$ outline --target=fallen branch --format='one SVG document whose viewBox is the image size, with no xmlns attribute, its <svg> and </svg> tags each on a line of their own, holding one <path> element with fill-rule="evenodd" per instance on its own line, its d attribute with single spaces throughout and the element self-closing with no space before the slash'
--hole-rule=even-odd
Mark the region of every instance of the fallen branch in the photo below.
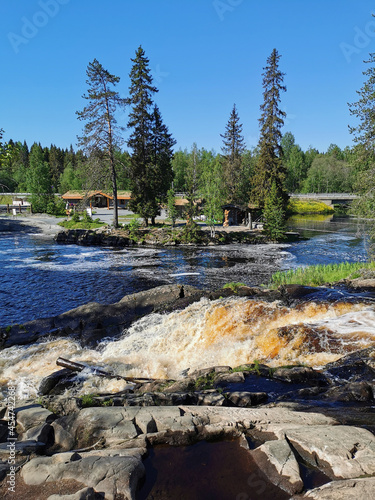
<svg viewBox="0 0 375 500">
<path fill-rule="evenodd" d="M 77 372 L 81 372 L 85 369 L 90 369 L 93 375 L 96 375 L 112 379 L 123 380 L 130 382 L 137 383 L 141 383 L 158 381 L 165 382 L 174 382 L 174 380 L 167 379 L 157 379 L 138 377 L 127 377 L 113 374 L 109 372 L 96 368 L 92 367 L 76 362 L 63 358 L 59 357 L 56 361 L 57 365 Z"/>
</svg>

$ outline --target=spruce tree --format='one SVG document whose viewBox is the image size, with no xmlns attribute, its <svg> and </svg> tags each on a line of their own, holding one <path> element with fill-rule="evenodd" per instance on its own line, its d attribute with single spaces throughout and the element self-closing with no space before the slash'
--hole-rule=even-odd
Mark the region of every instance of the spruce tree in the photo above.
<svg viewBox="0 0 375 500">
<path fill-rule="evenodd" d="M 266 198 L 274 181 L 276 188 L 278 197 L 281 198 L 283 207 L 285 208 L 288 200 L 288 196 L 285 186 L 285 182 L 286 174 L 282 159 L 282 151 L 281 142 L 282 136 L 281 129 L 284 123 L 283 119 L 286 115 L 280 108 L 281 92 L 285 92 L 286 88 L 283 84 L 284 74 L 279 69 L 279 64 L 280 56 L 275 48 L 268 59 L 263 75 L 263 93 L 264 101 L 260 107 L 261 111 L 260 126 L 259 157 L 253 179 L 252 201 L 258 203 L 260 207 L 264 207 Z"/>
<path fill-rule="evenodd" d="M 242 155 L 245 151 L 244 138 L 242 135 L 242 127 L 236 107 L 234 103 L 226 128 L 225 133 L 220 135 L 223 139 L 222 155 L 223 177 L 227 199 L 228 203 L 242 202 L 239 198 L 239 193 L 242 175 Z"/>
<path fill-rule="evenodd" d="M 84 127 L 83 136 L 79 138 L 79 143 L 90 157 L 94 166 L 99 165 L 107 171 L 111 179 L 113 196 L 114 211 L 113 226 L 118 227 L 117 181 L 116 171 L 115 148 L 121 143 L 121 139 L 119 135 L 121 128 L 117 124 L 115 113 L 118 108 L 124 106 L 125 102 L 114 88 L 119 83 L 120 78 L 111 74 L 95 59 L 88 65 L 86 73 L 88 78 L 86 82 L 88 86 L 88 93 L 82 97 L 87 100 L 88 104 L 81 112 L 77 112 L 78 118 L 86 122 Z"/>
<path fill-rule="evenodd" d="M 137 49 L 135 58 L 131 60 L 133 64 L 130 74 L 130 78 L 131 82 L 127 102 L 132 108 L 129 116 L 128 127 L 133 130 L 127 142 L 128 146 L 132 151 L 129 174 L 130 179 L 131 199 L 129 205 L 130 209 L 135 212 L 140 214 L 144 219 L 146 226 L 148 225 L 148 218 L 155 213 L 155 200 L 152 188 L 152 168 L 150 172 L 150 165 L 152 165 L 152 128 L 154 120 L 153 113 L 153 96 L 158 90 L 152 85 L 153 81 L 149 66 L 149 60 L 146 56 L 142 46 Z"/>
<path fill-rule="evenodd" d="M 154 105 L 153 111 L 151 117 L 151 137 L 152 141 L 150 145 L 151 149 L 151 163 L 148 168 L 148 176 L 149 192 L 151 193 L 154 204 L 154 210 L 150 211 L 151 223 L 155 224 L 155 216 L 159 214 L 161 205 L 167 201 L 167 194 L 173 180 L 173 173 L 171 160 L 173 156 L 173 146 L 177 143 L 169 132 L 167 127 L 163 122 L 158 106 Z"/>
<path fill-rule="evenodd" d="M 263 215 L 265 220 L 264 227 L 264 234 L 272 241 L 281 241 L 285 239 L 285 214 L 283 206 L 282 199 L 278 194 L 277 189 L 276 182 L 274 179 L 270 190 L 265 199 Z"/>
</svg>

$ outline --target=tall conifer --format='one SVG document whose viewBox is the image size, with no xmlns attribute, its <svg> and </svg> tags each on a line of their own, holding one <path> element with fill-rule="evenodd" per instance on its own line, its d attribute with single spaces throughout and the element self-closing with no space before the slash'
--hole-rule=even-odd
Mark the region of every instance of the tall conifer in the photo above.
<svg viewBox="0 0 375 500">
<path fill-rule="evenodd" d="M 90 102 L 81 112 L 77 112 L 78 118 L 86 122 L 84 128 L 84 136 L 79 138 L 79 144 L 83 146 L 85 151 L 91 156 L 92 164 L 101 168 L 108 168 L 112 183 L 112 187 L 114 208 L 114 214 L 113 223 L 114 227 L 118 227 L 117 184 L 115 150 L 117 146 L 121 143 L 121 139 L 118 133 L 121 129 L 117 124 L 115 113 L 118 107 L 123 107 L 125 102 L 114 88 L 121 78 L 111 74 L 95 59 L 88 65 L 86 73 L 88 78 L 86 82 L 89 87 L 87 94 L 82 97 Z"/>
<path fill-rule="evenodd" d="M 239 195 L 239 188 L 241 183 L 242 169 L 242 155 L 245 150 L 244 138 L 242 135 L 242 127 L 236 107 L 234 103 L 226 128 L 225 133 L 220 135 L 223 139 L 222 155 L 223 163 L 223 174 L 228 203 L 229 202 L 243 201 L 238 199 Z"/>
<path fill-rule="evenodd" d="M 129 175 L 132 195 L 129 205 L 132 210 L 140 214 L 144 219 L 147 226 L 148 218 L 154 214 L 155 208 L 155 200 L 151 189 L 150 174 L 149 168 L 152 163 L 152 150 L 151 145 L 152 141 L 153 107 L 153 96 L 158 90 L 153 84 L 153 80 L 149 66 L 149 60 L 146 56 L 142 46 L 137 49 L 135 58 L 131 60 L 133 64 L 130 74 L 130 78 L 131 82 L 129 90 L 129 97 L 127 101 L 131 106 L 131 111 L 129 115 L 128 127 L 133 130 L 127 142 L 132 151 Z"/>
<path fill-rule="evenodd" d="M 267 196 L 271 189 L 272 184 L 275 182 L 277 196 L 282 199 L 282 203 L 285 208 L 288 199 L 288 195 L 285 186 L 285 180 L 286 174 L 282 159 L 282 153 L 281 142 L 282 136 L 281 129 L 284 124 L 283 120 L 286 115 L 280 108 L 281 92 L 285 92 L 286 88 L 283 84 L 284 73 L 279 70 L 279 64 L 280 56 L 275 48 L 268 59 L 263 75 L 263 90 L 264 102 L 260 107 L 261 111 L 260 126 L 259 157 L 254 174 L 252 195 L 254 200 L 259 206 L 264 207 Z"/>
</svg>

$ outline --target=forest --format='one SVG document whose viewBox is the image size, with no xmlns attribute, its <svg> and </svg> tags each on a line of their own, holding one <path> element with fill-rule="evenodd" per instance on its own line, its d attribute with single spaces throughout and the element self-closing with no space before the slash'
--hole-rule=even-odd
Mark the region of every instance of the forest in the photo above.
<svg viewBox="0 0 375 500">
<path fill-rule="evenodd" d="M 204 200 L 208 218 L 215 220 L 223 202 L 247 205 L 252 202 L 264 209 L 274 183 L 274 204 L 281 199 L 281 209 L 285 210 L 288 193 L 358 192 L 366 195 L 356 207 L 366 216 L 374 213 L 372 189 L 375 158 L 373 143 L 373 126 L 366 109 L 372 109 L 371 91 L 374 78 L 373 57 L 368 61 L 371 65 L 364 73 L 369 79 L 358 93 L 359 101 L 349 106 L 349 112 L 359 120 L 359 126 L 351 128 L 354 138 L 354 145 L 343 149 L 332 143 L 326 151 L 319 151 L 312 146 L 304 151 L 298 144 L 292 132 L 283 132 L 285 113 L 280 109 L 281 93 L 286 91 L 283 74 L 279 68 L 280 56 L 275 48 L 270 55 L 263 73 L 263 102 L 260 107 L 260 138 L 257 147 L 248 147 L 245 143 L 239 111 L 234 103 L 227 123 L 223 123 L 222 147 L 220 152 L 209 150 L 194 143 L 189 150 L 175 149 L 176 143 L 163 120 L 154 98 L 158 90 L 153 84 L 148 58 L 140 45 L 136 52 L 130 77 L 129 98 L 122 99 L 115 88 L 120 79 L 108 72 L 95 58 L 86 68 L 88 92 L 83 97 L 88 103 L 77 115 L 84 123 L 82 137 L 78 138 L 77 148 L 64 149 L 54 144 L 47 146 L 36 143 L 30 145 L 16 138 L 3 142 L 4 129 L 0 129 L 0 192 L 28 192 L 39 197 L 39 210 L 51 213 L 59 211 L 54 193 L 62 194 L 70 190 L 87 190 L 99 189 L 113 192 L 115 200 L 117 190 L 129 190 L 132 194 L 130 208 L 144 218 L 146 226 L 150 217 L 152 223 L 161 208 L 179 192 L 185 193 L 188 200 L 188 214 L 193 217 L 197 199 Z M 126 108 L 128 115 L 127 127 L 117 123 L 116 114 L 120 108 Z M 126 127 L 130 134 L 126 142 L 122 136 Z"/>
</svg>

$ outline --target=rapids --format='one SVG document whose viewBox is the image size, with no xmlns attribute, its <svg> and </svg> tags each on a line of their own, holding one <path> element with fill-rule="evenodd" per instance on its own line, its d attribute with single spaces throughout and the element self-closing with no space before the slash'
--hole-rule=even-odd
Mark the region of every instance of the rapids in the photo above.
<svg viewBox="0 0 375 500">
<path fill-rule="evenodd" d="M 99 367 L 119 375 L 136 376 L 155 378 L 181 378 L 187 371 L 218 365 L 228 365 L 233 367 L 256 360 L 272 366 L 301 363 L 317 367 L 336 360 L 347 353 L 374 345 L 375 337 L 375 306 L 365 301 L 354 303 L 348 301 L 324 302 L 306 302 L 290 308 L 278 302 L 271 303 L 247 298 L 231 297 L 214 301 L 202 299 L 183 310 L 166 314 L 152 314 L 139 319 L 116 340 L 104 339 L 96 350 L 83 348 L 73 339 L 54 339 L 29 346 L 11 347 L 0 352 L 0 385 L 4 390 L 11 379 L 17 387 L 19 398 L 35 397 L 42 378 L 57 370 L 56 359 L 60 356 L 92 366 Z M 85 381 L 79 393 L 117 392 L 127 387 L 124 380 L 110 380 L 91 375 L 89 370 L 85 370 L 78 376 Z"/>
</svg>

